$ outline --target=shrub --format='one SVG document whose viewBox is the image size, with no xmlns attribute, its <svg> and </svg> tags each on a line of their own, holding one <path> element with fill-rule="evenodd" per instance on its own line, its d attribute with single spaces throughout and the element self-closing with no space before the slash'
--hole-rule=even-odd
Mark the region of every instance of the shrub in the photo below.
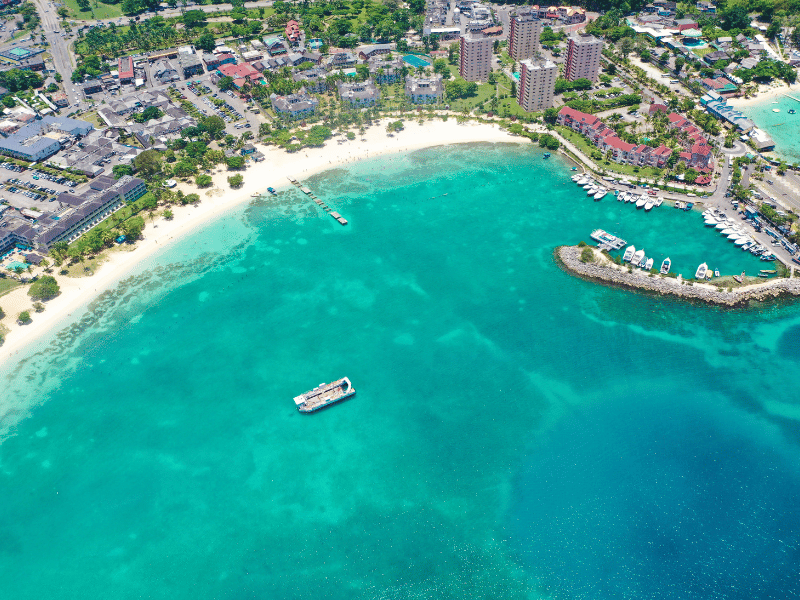
<svg viewBox="0 0 800 600">
<path fill-rule="evenodd" d="M 211 176 L 205 174 L 201 174 L 195 178 L 195 182 L 197 186 L 202 188 L 209 187 L 213 181 Z"/>
<path fill-rule="evenodd" d="M 45 306 L 43 303 L 39 302 L 35 302 L 33 305 L 35 312 L 40 313 L 44 311 L 45 310 Z"/>
<path fill-rule="evenodd" d="M 60 289 L 56 280 L 52 276 L 44 275 L 32 284 L 28 293 L 34 300 L 48 300 L 57 296 L 60 294 Z"/>
<path fill-rule="evenodd" d="M 578 244 L 578 247 L 583 247 L 587 246 L 586 242 L 582 241 L 581 240 Z"/>
<path fill-rule="evenodd" d="M 236 174 L 238 175 L 231 176 L 227 178 L 229 185 L 233 188 L 238 188 L 242 186 L 243 182 L 243 176 L 240 174 Z"/>
<path fill-rule="evenodd" d="M 587 245 L 583 250 L 580 257 L 581 262 L 586 263 L 590 262 L 594 262 L 595 258 L 593 249 Z"/>
<path fill-rule="evenodd" d="M 26 324 L 31 322 L 31 320 L 32 320 L 28 311 L 22 311 L 18 316 L 18 322 L 22 324 Z"/>
</svg>

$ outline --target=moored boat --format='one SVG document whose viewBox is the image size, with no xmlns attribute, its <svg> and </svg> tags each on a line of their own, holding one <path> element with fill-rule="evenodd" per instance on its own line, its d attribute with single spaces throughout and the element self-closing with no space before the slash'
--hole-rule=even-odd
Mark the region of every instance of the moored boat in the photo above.
<svg viewBox="0 0 800 600">
<path fill-rule="evenodd" d="M 636 252 L 636 250 L 635 246 L 631 245 L 625 251 L 623 257 L 623 261 L 626 262 L 630 262 Z"/>
<path fill-rule="evenodd" d="M 642 208 L 644 207 L 648 200 L 644 197 L 641 197 L 637 200 L 636 205 L 637 209 Z"/>
<path fill-rule="evenodd" d="M 631 258 L 631 263 L 636 266 L 637 266 L 641 263 L 645 256 L 645 251 L 646 250 L 642 249 L 635 252 L 632 259 Z"/>
<path fill-rule="evenodd" d="M 716 277 L 720 277 L 720 271 L 717 269 L 715 269 L 714 272 L 714 276 Z"/>
<path fill-rule="evenodd" d="M 597 201 L 601 200 L 601 199 L 607 195 L 607 191 L 605 189 L 601 188 L 595 195 L 594 193 L 594 200 Z"/>
<path fill-rule="evenodd" d="M 302 413 L 309 413 L 314 412 L 332 404 L 339 402 L 354 395 L 355 391 L 349 379 L 346 377 L 328 384 L 323 384 L 309 391 L 294 398 L 298 411 Z"/>
<path fill-rule="evenodd" d="M 665 275 L 669 273 L 671 266 L 671 261 L 669 257 L 668 257 L 666 258 L 665 258 L 661 265 L 660 270 L 661 275 Z"/>
<path fill-rule="evenodd" d="M 651 200 L 647 200 L 644 206 L 644 210 L 649 212 L 653 207 L 654 206 L 654 202 Z"/>
<path fill-rule="evenodd" d="M 654 259 L 649 257 L 645 263 L 644 268 L 649 271 L 653 267 Z"/>
<path fill-rule="evenodd" d="M 705 277 L 708 269 L 708 267 L 706 263 L 701 263 L 698 267 L 695 274 L 695 279 L 701 280 L 706 278 Z"/>
<path fill-rule="evenodd" d="M 267 190 L 270 194 L 275 195 L 277 194 L 276 190 L 274 188 L 270 187 L 268 187 Z"/>
</svg>

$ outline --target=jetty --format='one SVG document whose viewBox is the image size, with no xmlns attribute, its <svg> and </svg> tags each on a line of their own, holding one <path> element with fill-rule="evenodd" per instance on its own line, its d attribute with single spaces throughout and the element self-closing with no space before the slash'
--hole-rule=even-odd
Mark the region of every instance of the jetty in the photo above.
<svg viewBox="0 0 800 600">
<path fill-rule="evenodd" d="M 311 200 L 329 214 L 342 225 L 347 225 L 348 221 L 342 217 L 339 213 L 335 211 L 316 196 L 313 194 L 312 190 L 305 186 L 304 186 L 298 181 L 291 177 L 286 178 L 303 193 L 308 196 Z"/>
<path fill-rule="evenodd" d="M 753 301 L 759 302 L 782 297 L 800 296 L 800 278 L 759 279 L 754 283 L 732 288 L 719 287 L 701 282 L 689 282 L 668 276 L 653 275 L 635 268 L 629 273 L 627 268 L 619 266 L 604 258 L 595 262 L 581 262 L 581 254 L 584 249 L 576 246 L 562 246 L 555 249 L 554 257 L 559 267 L 568 272 L 584 279 L 615 287 L 622 287 L 643 292 L 661 295 L 669 295 L 692 301 L 732 308 L 740 308 L 748 306 Z"/>
<path fill-rule="evenodd" d="M 354 395 L 356 392 L 347 376 L 343 378 L 328 384 L 322 384 L 311 390 L 294 398 L 298 411 L 302 413 L 308 413 L 315 412 L 333 404 L 344 400 Z"/>
</svg>

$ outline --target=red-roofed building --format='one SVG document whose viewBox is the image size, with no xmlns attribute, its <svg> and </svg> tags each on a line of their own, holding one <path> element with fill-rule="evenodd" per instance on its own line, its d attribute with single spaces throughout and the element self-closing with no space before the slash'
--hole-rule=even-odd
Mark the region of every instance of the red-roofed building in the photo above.
<svg viewBox="0 0 800 600">
<path fill-rule="evenodd" d="M 668 112 L 668 108 L 666 105 L 662 104 L 652 103 L 654 104 L 651 104 L 648 111 L 650 115 L 651 115 L 657 112 L 662 112 L 666 113 Z"/>
<path fill-rule="evenodd" d="M 133 58 L 129 56 L 125 57 L 119 58 L 118 65 L 119 79 L 120 83 L 130 83 L 134 78 Z"/>
<path fill-rule="evenodd" d="M 296 20 L 291 20 L 287 22 L 285 29 L 285 38 L 292 44 L 297 43 L 300 39 L 300 31 L 299 24 Z"/>
<path fill-rule="evenodd" d="M 712 182 L 711 177 L 704 175 L 702 175 L 697 178 L 695 182 L 698 185 L 708 185 Z"/>
<path fill-rule="evenodd" d="M 247 80 L 253 85 L 263 83 L 262 74 L 249 63 L 244 62 L 237 64 L 226 64 L 218 66 L 217 73 L 221 76 L 233 77 L 234 81 L 234 85 L 239 89 Z"/>
</svg>

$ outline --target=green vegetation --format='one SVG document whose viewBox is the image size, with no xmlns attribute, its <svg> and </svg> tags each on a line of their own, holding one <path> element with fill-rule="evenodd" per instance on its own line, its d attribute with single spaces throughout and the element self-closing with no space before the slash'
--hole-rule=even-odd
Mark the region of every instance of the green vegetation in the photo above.
<svg viewBox="0 0 800 600">
<path fill-rule="evenodd" d="M 29 288 L 28 295 L 35 300 L 48 300 L 60 295 L 60 289 L 56 280 L 52 276 L 44 275 L 35 281 Z"/>
<path fill-rule="evenodd" d="M 584 263 L 588 263 L 595 262 L 595 258 L 593 249 L 589 246 L 583 247 L 580 257 L 580 261 Z"/>
<path fill-rule="evenodd" d="M 28 311 L 24 311 L 18 314 L 18 321 L 22 323 L 23 324 L 27 324 L 31 322 L 32 320 L 29 312 Z"/>
<path fill-rule="evenodd" d="M 20 286 L 20 282 L 15 279 L 9 278 L 4 276 L 0 276 L 0 297 L 8 293 L 12 290 Z"/>
<path fill-rule="evenodd" d="M 62 0 L 66 5 L 69 15 L 77 19 L 93 20 L 114 18 L 122 16 L 122 11 L 118 3 L 105 3 L 98 0 L 92 0 L 91 3 L 87 0 Z"/>
<path fill-rule="evenodd" d="M 240 173 L 229 177 L 227 179 L 230 186 L 235 189 L 241 187 L 243 184 L 243 177 Z"/>
</svg>

